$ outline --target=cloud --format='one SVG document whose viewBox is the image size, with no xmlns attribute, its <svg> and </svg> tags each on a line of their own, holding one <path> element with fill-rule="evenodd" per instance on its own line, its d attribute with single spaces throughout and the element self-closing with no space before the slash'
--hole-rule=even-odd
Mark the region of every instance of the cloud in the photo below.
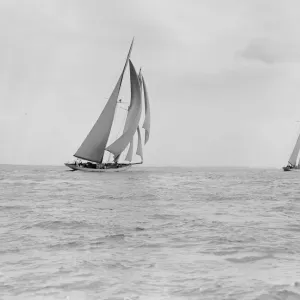
<svg viewBox="0 0 300 300">
<path fill-rule="evenodd" d="M 267 64 L 282 63 L 292 63 L 296 62 L 296 63 L 300 62 L 300 46 L 295 43 L 287 42 L 282 41 L 282 42 L 277 41 L 267 38 L 256 38 L 251 40 L 249 44 L 243 50 L 238 52 L 237 55 L 247 60 L 254 60 L 262 62 Z"/>
</svg>

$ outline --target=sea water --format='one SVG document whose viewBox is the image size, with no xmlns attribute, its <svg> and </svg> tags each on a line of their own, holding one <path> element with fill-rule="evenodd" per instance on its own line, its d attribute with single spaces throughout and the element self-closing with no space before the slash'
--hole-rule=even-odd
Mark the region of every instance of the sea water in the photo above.
<svg viewBox="0 0 300 300">
<path fill-rule="evenodd" d="M 130 171 L 117 173 L 96 173 L 72 172 L 63 167 L 39 166 L 14 166 L 0 165 L 0 300 L 33 300 L 42 299 L 95 300 L 114 299 L 118 300 L 183 299 L 222 299 L 291 300 L 300 299 L 300 171 L 288 172 L 274 169 L 145 167 L 133 167 Z"/>
</svg>

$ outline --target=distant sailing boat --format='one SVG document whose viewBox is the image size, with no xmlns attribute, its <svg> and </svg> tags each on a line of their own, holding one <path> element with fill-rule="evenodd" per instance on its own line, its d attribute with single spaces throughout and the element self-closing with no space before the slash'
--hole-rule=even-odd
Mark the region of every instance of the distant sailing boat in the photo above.
<svg viewBox="0 0 300 300">
<path fill-rule="evenodd" d="M 290 171 L 294 169 L 300 169 L 300 158 L 297 165 L 297 160 L 300 148 L 300 133 L 297 140 L 297 141 L 295 145 L 292 153 L 288 161 L 288 162 L 287 166 L 283 167 L 283 170 L 286 171 Z"/>
<path fill-rule="evenodd" d="M 140 125 L 139 125 L 142 113 L 142 101 L 144 97 L 145 117 L 142 128 L 145 128 L 145 135 L 144 144 L 148 143 L 150 132 L 150 112 L 149 99 L 146 86 L 145 81 L 141 73 L 137 73 L 130 59 L 131 49 L 132 51 L 133 41 L 132 41 L 123 70 L 115 87 L 101 114 L 91 130 L 77 151 L 74 155 L 76 158 L 86 160 L 86 162 L 82 162 L 81 160 L 77 160 L 73 163 L 65 163 L 65 165 L 75 171 L 77 170 L 89 172 L 112 172 L 125 170 L 136 164 L 143 164 L 143 145 Z M 113 123 L 117 116 L 116 112 L 118 105 L 124 103 L 118 99 L 124 74 L 128 63 L 130 67 L 131 99 L 128 109 L 125 123 L 122 134 L 111 143 L 108 144 Z M 134 148 L 134 137 L 137 132 L 137 145 L 136 154 L 140 156 L 141 161 L 137 163 L 132 163 Z M 122 155 L 126 153 L 127 149 L 127 153 L 123 162 L 120 162 Z M 109 158 L 105 161 L 105 151 L 109 152 Z M 110 162 L 111 155 L 113 155 L 113 161 Z"/>
</svg>

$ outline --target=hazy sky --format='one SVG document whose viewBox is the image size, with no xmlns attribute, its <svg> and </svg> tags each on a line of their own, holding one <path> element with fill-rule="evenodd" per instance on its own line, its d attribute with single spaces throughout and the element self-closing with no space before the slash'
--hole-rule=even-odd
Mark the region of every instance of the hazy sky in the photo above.
<svg viewBox="0 0 300 300">
<path fill-rule="evenodd" d="M 23 1 L 1 0 L 0 7 L 0 163 L 37 164 L 61 164 L 71 159 L 101 112 L 121 72 L 132 37 L 136 37 L 131 57 L 137 69 L 142 66 L 151 101 L 152 123 L 150 139 L 144 150 L 145 164 L 170 165 L 274 166 L 280 167 L 287 162 L 300 129 L 300 92 L 300 0 L 121 0 L 117 1 L 85 0 L 29 0 Z"/>
</svg>

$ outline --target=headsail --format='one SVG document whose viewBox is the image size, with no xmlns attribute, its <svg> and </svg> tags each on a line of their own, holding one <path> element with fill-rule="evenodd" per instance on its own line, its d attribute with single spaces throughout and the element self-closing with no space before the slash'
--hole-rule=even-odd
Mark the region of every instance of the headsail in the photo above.
<svg viewBox="0 0 300 300">
<path fill-rule="evenodd" d="M 133 149 L 134 145 L 133 144 L 134 138 L 133 136 L 130 142 L 129 147 L 125 160 L 131 162 L 133 157 Z M 141 100 L 142 98 L 142 81 L 141 68 L 138 75 L 141 92 Z M 128 122 L 127 121 L 124 129 L 124 132 L 128 129 L 129 119 L 127 114 L 127 118 Z M 139 134 L 138 137 L 139 138 L 138 143 L 140 142 L 140 133 L 137 134 Z M 132 109 L 131 105 L 130 105 L 128 110 L 130 110 Z M 139 132 L 139 127 L 138 125 L 137 131 Z"/>
<path fill-rule="evenodd" d="M 132 115 L 132 114 L 130 113 L 133 108 L 131 102 L 128 108 L 128 112 L 124 128 L 123 133 L 128 130 L 129 125 L 131 121 Z M 133 136 L 130 142 L 129 147 L 127 154 L 125 158 L 125 160 L 130 162 L 132 161 L 133 153 L 133 142 L 134 138 Z M 141 88 L 141 69 L 138 75 L 140 86 Z M 117 160 L 121 157 L 119 156 L 114 160 Z"/>
<path fill-rule="evenodd" d="M 85 139 L 82 144 L 74 155 L 76 157 L 91 161 L 100 163 L 102 162 L 105 149 L 110 133 L 114 117 L 117 102 L 123 78 L 130 56 L 134 39 L 132 41 L 123 70 L 117 83 L 110 97 L 101 114 L 93 127 Z"/>
<path fill-rule="evenodd" d="M 126 156 L 125 160 L 131 162 L 133 157 L 133 145 L 134 147 L 133 142 L 133 136 L 132 139 L 131 138 L 129 149 Z"/>
<path fill-rule="evenodd" d="M 300 133 L 298 137 L 298 138 L 292 153 L 290 157 L 288 162 L 293 166 L 295 166 L 297 161 L 298 153 L 299 155 L 300 145 Z"/>
<path fill-rule="evenodd" d="M 146 86 L 145 81 L 142 75 L 141 75 L 143 86 L 144 93 L 145 111 L 145 119 L 142 127 L 145 129 L 145 144 L 148 142 L 150 134 L 150 108 L 149 99 L 147 91 L 147 87 Z"/>
<path fill-rule="evenodd" d="M 128 111 L 128 115 L 125 126 L 126 130 L 116 141 L 106 148 L 106 150 L 114 154 L 115 158 L 119 157 L 119 156 L 126 148 L 132 139 L 138 126 L 140 120 L 141 114 L 142 109 L 141 94 L 140 86 L 138 76 L 134 67 L 130 59 L 129 61 L 130 67 L 131 93 L 131 99 L 130 110 Z"/>
</svg>

